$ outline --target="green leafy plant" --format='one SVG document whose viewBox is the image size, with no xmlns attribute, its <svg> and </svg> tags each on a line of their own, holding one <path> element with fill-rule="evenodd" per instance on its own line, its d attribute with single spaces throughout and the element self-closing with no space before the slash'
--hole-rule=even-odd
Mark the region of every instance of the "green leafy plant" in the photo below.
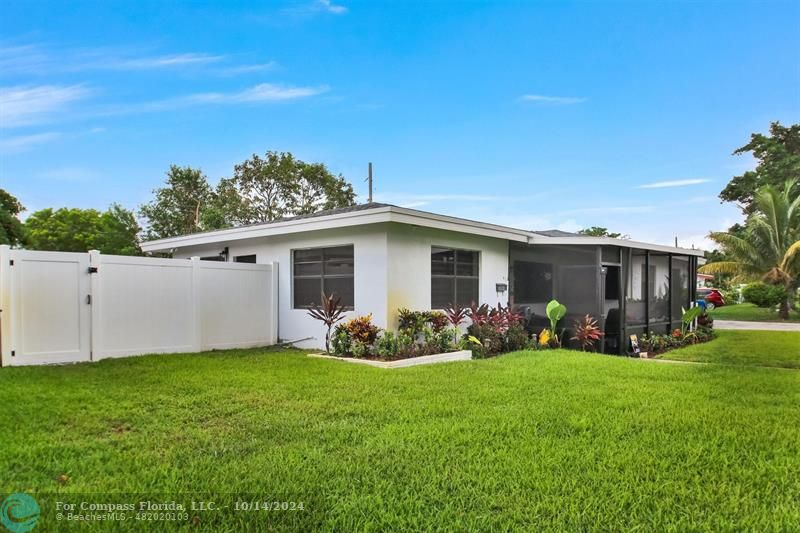
<svg viewBox="0 0 800 533">
<path fill-rule="evenodd" d="M 786 290 L 784 298 L 780 305 L 779 314 L 782 319 L 787 319 L 793 302 L 793 294 L 800 283 L 800 195 L 798 191 L 798 182 L 792 175 L 782 186 L 765 185 L 754 192 L 750 211 L 743 230 L 735 232 L 713 232 L 708 236 L 720 245 L 725 255 L 722 260 L 709 263 L 698 269 L 704 273 L 730 275 L 734 283 L 760 280 L 769 284 L 781 286 Z"/>
<path fill-rule="evenodd" d="M 335 329 L 331 341 L 331 345 L 333 353 L 338 356 L 347 356 L 351 354 L 352 342 L 349 333 L 343 324 L 338 324 Z"/>
<path fill-rule="evenodd" d="M 413 311 L 406 308 L 400 308 L 398 311 L 399 330 L 407 332 L 413 336 L 421 334 L 424 328 L 429 322 L 430 317 L 428 312 L 424 311 Z"/>
<path fill-rule="evenodd" d="M 685 334 L 696 318 L 697 319 L 703 312 L 702 307 L 698 305 L 684 310 L 681 317 L 682 325 L 682 332 Z"/>
<path fill-rule="evenodd" d="M 580 343 L 582 350 L 593 349 L 596 342 L 600 340 L 604 335 L 597 322 L 591 315 L 587 314 L 583 319 L 574 323 L 574 334 L 571 339 Z"/>
<path fill-rule="evenodd" d="M 784 286 L 768 284 L 763 282 L 755 282 L 747 285 L 742 289 L 742 295 L 745 302 L 751 303 L 759 307 L 768 308 L 775 308 L 787 299 L 787 291 Z"/>
<path fill-rule="evenodd" d="M 335 324 L 343 319 L 345 315 L 345 307 L 342 303 L 341 298 L 332 294 L 327 296 L 324 292 L 321 295 L 322 306 L 315 305 L 307 312 L 311 317 L 324 323 L 327 328 L 325 340 L 325 348 L 327 353 L 330 353 L 330 344 L 331 330 Z"/>
<path fill-rule="evenodd" d="M 553 298 L 546 306 L 546 314 L 550 322 L 551 326 L 550 330 L 552 335 L 553 341 L 560 346 L 561 344 L 560 337 L 556 334 L 558 322 L 566 316 L 567 308 L 562 304 Z"/>
<path fill-rule="evenodd" d="M 375 350 L 378 356 L 388 359 L 394 358 L 398 355 L 400 348 L 399 338 L 391 331 L 385 331 L 377 340 L 375 346 Z"/>
<path fill-rule="evenodd" d="M 526 330 L 524 328 L 520 323 L 515 323 L 508 327 L 505 334 L 504 343 L 504 347 L 506 351 L 516 351 L 525 349 L 528 345 L 529 341 L 529 337 Z"/>
<path fill-rule="evenodd" d="M 443 331 L 447 326 L 449 322 L 448 316 L 444 312 L 440 311 L 431 311 L 426 313 L 427 315 L 427 321 L 430 325 L 433 331 L 437 333 Z"/>
</svg>

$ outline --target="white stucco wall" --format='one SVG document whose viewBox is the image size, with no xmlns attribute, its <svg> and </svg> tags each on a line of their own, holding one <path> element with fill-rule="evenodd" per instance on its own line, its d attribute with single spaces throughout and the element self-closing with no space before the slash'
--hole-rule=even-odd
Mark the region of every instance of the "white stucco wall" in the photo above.
<svg viewBox="0 0 800 533">
<path fill-rule="evenodd" d="M 401 224 L 391 224 L 387 227 L 389 260 L 388 279 L 388 306 L 390 328 L 396 328 L 396 310 L 403 307 L 415 310 L 429 310 L 431 305 L 431 247 L 437 246 L 480 251 L 479 280 L 479 293 L 480 303 L 487 303 L 494 306 L 501 302 L 505 306 L 508 302 L 508 292 L 497 294 L 496 283 L 508 283 L 508 266 L 509 246 L 507 240 Z"/>
<path fill-rule="evenodd" d="M 393 223 L 382 223 L 355 227 L 305 232 L 287 235 L 180 248 L 173 253 L 176 258 L 216 255 L 227 246 L 229 250 L 229 260 L 233 261 L 235 256 L 255 254 L 258 263 L 278 263 L 279 279 L 279 337 L 283 340 L 293 340 L 314 336 L 313 340 L 297 343 L 298 347 L 319 348 L 324 346 L 325 328 L 321 323 L 311 318 L 304 309 L 293 309 L 291 261 L 291 253 L 293 249 L 333 246 L 352 244 L 354 248 L 354 310 L 348 313 L 348 317 L 372 313 L 374 323 L 383 328 L 396 329 L 396 311 L 400 306 L 416 310 L 429 310 L 431 302 L 431 246 L 445 246 L 480 251 L 479 288 L 481 303 L 507 303 L 509 293 L 499 294 L 495 292 L 495 283 L 508 283 L 508 241 L 499 239 Z"/>
<path fill-rule="evenodd" d="M 219 243 L 212 246 L 183 247 L 175 252 L 174 257 L 183 258 L 194 256 L 215 255 L 228 245 L 230 261 L 236 256 L 255 254 L 258 263 L 277 262 L 279 271 L 279 336 L 281 340 L 293 340 L 311 337 L 315 339 L 295 344 L 300 347 L 313 348 L 324 348 L 325 328 L 320 322 L 309 317 L 306 309 L 293 309 L 291 259 L 291 252 L 295 249 L 334 246 L 352 244 L 354 248 L 354 310 L 347 313 L 348 317 L 372 313 L 374 323 L 385 329 L 387 323 L 386 282 L 387 274 L 386 229 L 382 224 L 361 227 L 335 229 L 298 233 L 292 235 Z"/>
</svg>

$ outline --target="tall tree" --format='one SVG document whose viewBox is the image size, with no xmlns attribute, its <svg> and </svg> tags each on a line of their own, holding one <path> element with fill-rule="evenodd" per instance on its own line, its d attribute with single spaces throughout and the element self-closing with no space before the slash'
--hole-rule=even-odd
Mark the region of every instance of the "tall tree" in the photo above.
<svg viewBox="0 0 800 533">
<path fill-rule="evenodd" d="M 704 273 L 733 275 L 733 282 L 761 279 L 766 282 L 786 287 L 787 298 L 780 307 L 781 318 L 787 318 L 795 291 L 800 281 L 800 195 L 796 191 L 796 181 L 789 181 L 781 188 L 765 184 L 753 195 L 752 212 L 747 218 L 744 231 L 737 234 L 729 232 L 714 232 L 708 236 L 720 245 L 726 259 L 706 264 L 699 270 Z"/>
<path fill-rule="evenodd" d="M 18 199 L 3 189 L 0 189 L 0 244 L 7 244 L 13 246 L 18 246 L 22 244 L 24 239 L 24 234 L 23 225 L 18 216 L 25 210 L 21 203 Z"/>
<path fill-rule="evenodd" d="M 38 250 L 77 252 L 84 252 L 95 249 L 105 254 L 124 255 L 138 255 L 140 251 L 137 235 L 140 229 L 132 212 L 114 203 L 107 211 L 103 212 L 94 209 L 62 208 L 55 210 L 48 208 L 33 212 L 25 222 L 26 246 L 31 249 Z"/>
<path fill-rule="evenodd" d="M 134 213 L 115 203 L 110 206 L 108 210 L 101 214 L 101 226 L 103 230 L 94 243 L 94 248 L 104 253 L 118 255 L 141 255 L 141 250 L 138 238 L 141 229 Z"/>
<path fill-rule="evenodd" d="M 611 232 L 605 227 L 592 226 L 578 231 L 579 234 L 583 235 L 600 237 L 619 238 L 624 239 L 628 239 L 631 237 L 629 235 L 625 235 L 621 233 L 615 232 Z"/>
<path fill-rule="evenodd" d="M 235 166 L 234 175 L 229 184 L 238 190 L 242 204 L 238 218 L 240 223 L 252 223 L 269 221 L 284 217 L 307 214 L 322 210 L 355 205 L 355 194 L 351 185 L 341 176 L 335 176 L 321 163 L 306 163 L 293 157 L 291 153 L 283 153 L 268 151 L 263 158 L 255 154 L 249 159 Z"/>
<path fill-rule="evenodd" d="M 750 142 L 733 152 L 736 155 L 751 153 L 757 161 L 756 168 L 734 177 L 721 192 L 719 196 L 723 201 L 739 203 L 746 215 L 754 211 L 753 203 L 756 190 L 765 185 L 771 185 L 779 188 L 784 186 L 786 182 L 800 176 L 800 123 L 785 128 L 778 121 L 770 124 L 769 135 L 757 133 L 752 134 Z M 793 186 L 800 188 L 799 183 Z"/>
<path fill-rule="evenodd" d="M 154 196 L 152 201 L 141 206 L 139 212 L 146 222 L 146 236 L 150 239 L 164 238 L 225 227 L 218 213 L 213 210 L 216 206 L 214 192 L 203 171 L 188 166 L 182 167 L 173 164 L 167 173 L 165 187 L 153 190 Z"/>
</svg>

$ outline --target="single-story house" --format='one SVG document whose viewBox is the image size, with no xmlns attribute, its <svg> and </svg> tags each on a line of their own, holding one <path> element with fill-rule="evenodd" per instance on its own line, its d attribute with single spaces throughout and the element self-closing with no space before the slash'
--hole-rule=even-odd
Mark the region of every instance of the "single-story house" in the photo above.
<svg viewBox="0 0 800 533">
<path fill-rule="evenodd" d="M 650 331 L 667 332 L 680 325 L 681 312 L 695 297 L 697 266 L 703 255 L 702 251 L 603 237 L 592 237 L 558 231 L 529 231 L 379 203 L 369 203 L 258 224 L 144 242 L 144 252 L 169 253 L 176 258 L 200 257 L 205 260 L 278 264 L 279 274 L 278 333 L 281 340 L 309 339 L 297 344 L 304 347 L 320 347 L 324 342 L 324 326 L 307 315 L 308 308 L 319 301 L 322 291 L 339 295 L 355 315 L 371 314 L 374 322 L 382 328 L 396 329 L 398 308 L 417 310 L 442 309 L 452 302 L 466 307 L 472 302 L 511 305 L 525 314 L 531 327 L 546 326 L 545 305 L 554 297 L 569 308 L 564 326 L 587 314 L 597 318 L 606 333 L 605 352 L 625 352 L 629 335 Z"/>
</svg>

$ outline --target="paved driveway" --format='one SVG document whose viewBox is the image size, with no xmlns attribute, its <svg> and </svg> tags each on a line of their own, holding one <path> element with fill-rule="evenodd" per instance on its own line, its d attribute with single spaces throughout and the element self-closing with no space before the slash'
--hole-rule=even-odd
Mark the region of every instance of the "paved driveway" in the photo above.
<svg viewBox="0 0 800 533">
<path fill-rule="evenodd" d="M 714 328 L 724 330 L 751 330 L 774 331 L 795 331 L 800 332 L 800 323 L 761 322 L 749 321 L 714 320 Z"/>
</svg>

